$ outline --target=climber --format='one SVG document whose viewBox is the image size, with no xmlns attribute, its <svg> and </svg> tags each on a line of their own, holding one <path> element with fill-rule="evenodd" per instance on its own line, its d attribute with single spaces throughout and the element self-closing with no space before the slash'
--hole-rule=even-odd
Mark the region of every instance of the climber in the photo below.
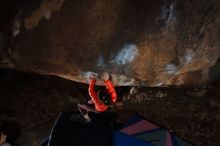
<svg viewBox="0 0 220 146">
<path fill-rule="evenodd" d="M 106 111 L 109 107 L 113 105 L 113 103 L 115 103 L 117 99 L 117 95 L 113 85 L 110 80 L 109 74 L 106 72 L 105 72 L 101 74 L 102 81 L 103 80 L 106 87 L 106 89 L 104 90 L 99 90 L 97 93 L 94 88 L 96 81 L 96 77 L 93 73 L 90 78 L 89 90 L 89 94 L 91 98 L 92 99 L 88 101 L 88 104 L 78 104 L 78 107 L 80 111 L 88 121 L 89 120 L 88 113 L 89 112 L 91 112 L 98 113 Z"/>
</svg>

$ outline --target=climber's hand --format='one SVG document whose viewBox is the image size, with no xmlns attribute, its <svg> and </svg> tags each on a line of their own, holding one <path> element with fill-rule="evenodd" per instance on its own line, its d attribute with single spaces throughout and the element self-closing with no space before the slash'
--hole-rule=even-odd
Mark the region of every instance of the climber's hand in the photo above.
<svg viewBox="0 0 220 146">
<path fill-rule="evenodd" d="M 92 73 L 91 72 L 90 79 L 90 80 L 95 79 L 96 79 L 97 75 Z"/>
<path fill-rule="evenodd" d="M 110 79 L 108 78 L 110 78 L 108 73 L 107 72 L 103 72 L 101 75 L 102 80 L 106 81 Z"/>
</svg>

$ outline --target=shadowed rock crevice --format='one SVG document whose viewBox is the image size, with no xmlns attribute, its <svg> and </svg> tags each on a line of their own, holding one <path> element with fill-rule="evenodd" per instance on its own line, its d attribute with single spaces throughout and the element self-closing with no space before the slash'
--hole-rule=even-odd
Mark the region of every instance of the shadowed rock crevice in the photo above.
<svg viewBox="0 0 220 146">
<path fill-rule="evenodd" d="M 220 79 L 220 75 L 219 77 L 220 73 L 220 59 L 219 57 L 215 65 L 211 66 L 209 70 L 209 75 L 212 80 L 213 78 L 213 81 L 218 80 Z"/>
</svg>

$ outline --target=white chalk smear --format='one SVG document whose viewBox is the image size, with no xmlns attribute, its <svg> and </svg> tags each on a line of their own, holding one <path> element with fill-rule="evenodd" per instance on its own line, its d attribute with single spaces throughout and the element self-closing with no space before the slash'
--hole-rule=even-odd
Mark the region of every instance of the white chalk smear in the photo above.
<svg viewBox="0 0 220 146">
<path fill-rule="evenodd" d="M 168 9 L 165 5 L 162 7 L 161 13 L 160 17 L 161 15 L 162 20 L 166 21 L 165 22 L 166 27 L 170 27 L 174 22 L 175 24 L 175 22 L 177 18 L 176 17 L 176 13 L 174 8 L 174 4 L 171 4 Z"/>
<path fill-rule="evenodd" d="M 51 16 L 51 12 L 47 12 L 45 13 L 44 14 L 44 18 L 47 20 L 49 20 Z"/>
<path fill-rule="evenodd" d="M 166 5 L 162 6 L 161 14 L 161 18 L 164 20 L 166 20 L 169 14 L 169 9 L 168 9 L 164 6 Z"/>
<path fill-rule="evenodd" d="M 167 73 L 168 74 L 175 74 L 175 73 L 177 70 L 177 68 L 175 64 L 170 64 L 172 63 L 168 64 L 165 66 L 165 70 Z"/>
<path fill-rule="evenodd" d="M 163 82 L 160 82 L 160 83 L 153 85 L 156 87 L 162 86 L 163 84 Z"/>
<path fill-rule="evenodd" d="M 98 75 L 99 74 L 94 72 L 88 71 L 84 72 L 82 72 L 81 75 L 81 77 L 87 80 L 88 82 L 93 74 L 94 75 L 97 77 Z"/>
<path fill-rule="evenodd" d="M 172 23 L 176 21 L 176 18 L 173 4 L 171 4 L 169 10 L 169 15 L 166 21 L 166 24 L 168 24 Z"/>
<path fill-rule="evenodd" d="M 193 62 L 194 54 L 192 50 L 187 50 L 183 57 L 181 57 L 180 62 L 185 65 L 189 64 Z"/>
<path fill-rule="evenodd" d="M 134 83 L 135 79 L 133 78 L 129 78 L 123 75 L 121 75 L 118 79 L 118 84 L 121 85 L 125 86 L 132 85 Z"/>
<path fill-rule="evenodd" d="M 134 44 L 132 44 L 128 43 L 124 45 L 120 51 L 120 52 L 117 53 L 114 59 L 110 61 L 110 63 L 123 64 L 131 63 L 135 58 L 137 54 L 138 50 L 137 51 L 137 46 Z"/>
<path fill-rule="evenodd" d="M 104 59 L 102 55 L 99 55 L 97 61 L 97 66 L 100 67 L 105 67 Z"/>
</svg>

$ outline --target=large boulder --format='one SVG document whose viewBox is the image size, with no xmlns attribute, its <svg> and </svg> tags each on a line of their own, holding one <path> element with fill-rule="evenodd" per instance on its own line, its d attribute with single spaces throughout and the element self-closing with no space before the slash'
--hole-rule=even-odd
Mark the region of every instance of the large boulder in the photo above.
<svg viewBox="0 0 220 146">
<path fill-rule="evenodd" d="M 91 73 L 99 74 L 104 71 L 109 72 L 112 76 L 112 80 L 116 86 L 156 86 L 179 85 L 199 85 L 204 84 L 218 77 L 220 68 L 217 61 L 220 56 L 220 4 L 218 0 L 153 0 L 140 0 L 136 1 L 132 0 L 43 0 L 31 0 L 26 3 L 14 19 L 11 45 L 7 48 L 9 63 L 15 68 L 22 70 L 33 71 L 38 73 L 58 76 L 75 81 L 88 83 L 88 79 Z M 103 84 L 99 78 L 98 84 Z"/>
</svg>

